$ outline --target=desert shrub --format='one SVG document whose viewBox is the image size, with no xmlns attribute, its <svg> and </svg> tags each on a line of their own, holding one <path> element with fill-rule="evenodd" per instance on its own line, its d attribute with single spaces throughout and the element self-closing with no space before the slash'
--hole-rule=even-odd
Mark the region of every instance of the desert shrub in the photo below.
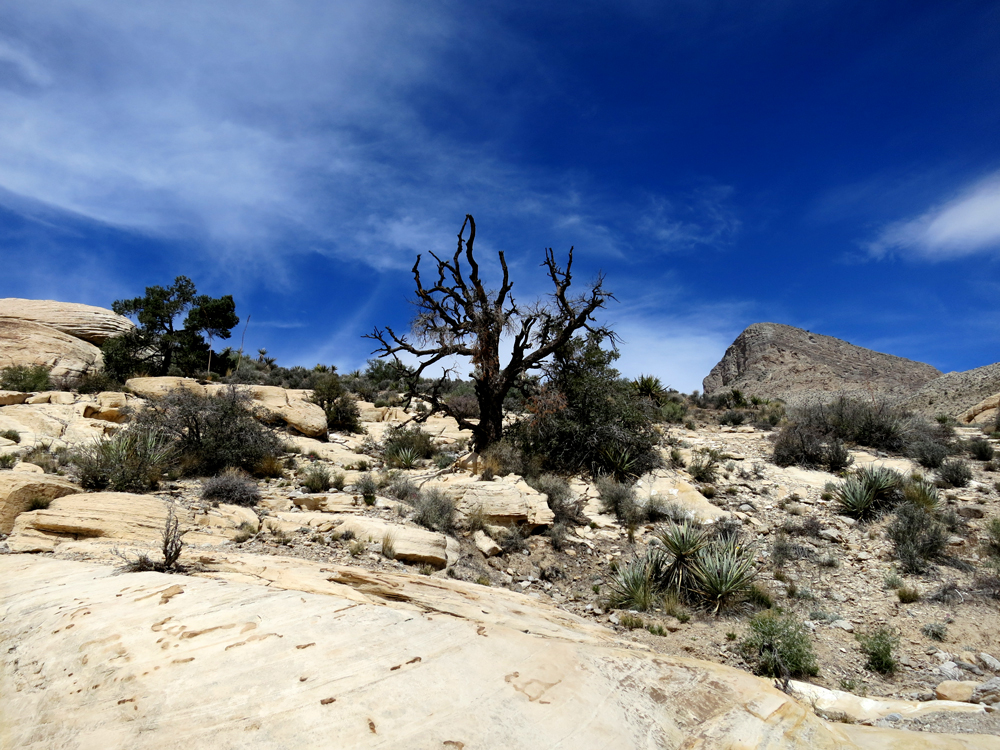
<svg viewBox="0 0 1000 750">
<path fill-rule="evenodd" d="M 660 406 L 659 416 L 662 421 L 669 423 L 678 424 L 684 421 L 687 411 L 687 404 L 679 400 L 668 400 Z"/>
<path fill-rule="evenodd" d="M 396 447 L 391 451 L 386 453 L 386 460 L 389 466 L 408 470 L 415 468 L 421 460 L 420 456 L 416 450 L 410 447 Z"/>
<path fill-rule="evenodd" d="M 914 587 L 903 586 L 896 590 L 897 597 L 900 603 L 906 604 L 910 603 L 914 603 L 920 600 L 920 592 Z"/>
<path fill-rule="evenodd" d="M 515 524 L 511 524 L 502 527 L 495 540 L 505 554 L 522 552 L 529 549 L 523 532 L 521 528 Z"/>
<path fill-rule="evenodd" d="M 1000 518 L 995 517 L 990 519 L 984 524 L 983 531 L 982 546 L 985 553 L 990 556 L 996 558 L 1000 558 Z"/>
<path fill-rule="evenodd" d="M 122 383 L 103 371 L 84 374 L 77 383 L 76 388 L 77 392 L 81 394 L 94 394 L 109 391 L 121 391 L 124 387 Z"/>
<path fill-rule="evenodd" d="M 356 479 L 354 486 L 354 490 L 364 498 L 374 500 L 379 488 L 377 481 L 371 473 L 365 472 Z"/>
<path fill-rule="evenodd" d="M 478 419 L 480 416 L 480 408 L 477 397 L 471 393 L 456 393 L 448 397 L 445 401 L 452 413 L 457 417 L 468 419 Z"/>
<path fill-rule="evenodd" d="M 834 438 L 826 448 L 825 457 L 825 462 L 827 467 L 831 473 L 838 473 L 846 469 L 853 464 L 854 460 L 849 451 L 840 440 Z"/>
<path fill-rule="evenodd" d="M 437 489 L 432 489 L 419 494 L 414 502 L 416 510 L 415 521 L 426 528 L 445 533 L 450 533 L 454 527 L 454 520 L 455 504 L 452 499 Z"/>
<path fill-rule="evenodd" d="M 744 424 L 748 419 L 748 413 L 740 410 L 728 410 L 718 417 L 718 421 L 720 425 L 738 426 Z"/>
<path fill-rule="evenodd" d="M 309 466 L 304 473 L 301 483 L 310 493 L 319 493 L 328 491 L 332 483 L 332 476 L 328 467 L 322 464 L 317 463 Z"/>
<path fill-rule="evenodd" d="M 548 505 L 555 515 L 554 523 L 563 524 L 581 521 L 581 507 L 582 501 L 575 498 L 567 481 L 563 478 L 553 474 L 543 474 L 529 480 L 529 485 L 539 492 L 546 495 Z"/>
<path fill-rule="evenodd" d="M 738 645 L 739 653 L 747 662 L 755 674 L 782 679 L 817 675 L 819 671 L 817 659 L 807 629 L 793 614 L 769 610 L 757 614 L 750 620 L 748 633 Z"/>
<path fill-rule="evenodd" d="M 17 430 L 11 429 L 0 432 L 0 436 L 15 443 L 15 444 L 19 444 L 21 440 L 20 434 Z"/>
<path fill-rule="evenodd" d="M 861 521 L 869 521 L 897 504 L 902 496 L 900 488 L 903 482 L 902 476 L 897 472 L 884 467 L 867 466 L 860 469 L 837 487 L 834 494 L 842 512 Z"/>
<path fill-rule="evenodd" d="M 627 524 L 636 524 L 642 521 L 643 515 L 637 500 L 634 488 L 627 484 L 619 482 L 609 477 L 600 477 L 594 483 L 599 495 L 602 513 L 613 513 L 620 522 Z"/>
<path fill-rule="evenodd" d="M 994 455 L 994 449 L 991 443 L 982 438 L 975 438 L 969 442 L 968 447 L 969 453 L 975 460 L 984 461 L 989 461 L 993 459 Z"/>
<path fill-rule="evenodd" d="M 786 532 L 782 530 L 775 535 L 771 550 L 771 563 L 776 568 L 781 568 L 788 562 L 792 560 L 804 559 L 808 559 L 813 556 L 813 552 L 808 548 L 790 541 Z"/>
<path fill-rule="evenodd" d="M 929 512 L 919 505 L 905 503 L 898 508 L 886 529 L 886 533 L 893 545 L 894 555 L 900 562 L 904 572 L 916 574 L 926 572 L 930 562 L 940 557 L 946 548 L 947 542 L 947 532 L 944 526 Z"/>
<path fill-rule="evenodd" d="M 289 456 L 288 460 L 284 461 L 276 455 L 264 455 L 254 466 L 252 472 L 253 476 L 261 478 L 280 478 L 284 476 L 284 470 L 287 465 L 287 461 L 291 460 L 291 468 L 295 467 L 294 457 Z"/>
<path fill-rule="evenodd" d="M 420 491 L 416 484 L 410 479 L 404 476 L 397 476 L 390 481 L 384 489 L 384 493 L 389 496 L 412 505 L 415 505 L 420 496 Z"/>
<path fill-rule="evenodd" d="M 324 410 L 326 415 L 328 429 L 333 431 L 363 434 L 365 430 L 360 420 L 360 411 L 353 395 L 345 393 L 333 400 Z"/>
<path fill-rule="evenodd" d="M 928 623 L 922 626 L 921 631 L 924 635 L 932 640 L 940 642 L 945 641 L 947 634 L 947 625 L 943 623 Z"/>
<path fill-rule="evenodd" d="M 431 435 L 425 432 L 417 424 L 409 427 L 401 426 L 390 428 L 386 434 L 383 447 L 385 455 L 389 456 L 404 450 L 412 451 L 415 456 L 420 459 L 428 459 L 433 457 L 437 450 L 433 443 Z"/>
<path fill-rule="evenodd" d="M 480 466 L 484 477 L 499 476 L 506 476 L 510 474 L 514 474 L 523 476 L 529 473 L 524 454 L 517 446 L 507 441 L 501 441 L 492 445 L 483 452 L 480 458 Z"/>
<path fill-rule="evenodd" d="M 939 468 L 949 454 L 949 448 L 941 443 L 929 440 L 920 440 L 911 446 L 910 454 L 921 466 L 931 469 L 935 469 Z"/>
<path fill-rule="evenodd" d="M 167 437 L 173 445 L 179 470 L 185 474 L 215 475 L 225 468 L 239 468 L 250 473 L 268 456 L 280 457 L 282 445 L 273 432 L 255 419 L 249 392 L 236 386 L 228 386 L 213 397 L 177 388 L 160 399 L 152 401 L 136 416 L 135 424 L 155 431 Z"/>
<path fill-rule="evenodd" d="M 954 459 L 943 462 L 937 471 L 939 479 L 945 486 L 952 487 L 965 487 L 972 479 L 972 471 L 966 462 L 961 459 Z"/>
<path fill-rule="evenodd" d="M 205 480 L 202 485 L 201 497 L 205 500 L 217 503 L 223 503 L 249 507 L 255 506 L 260 500 L 260 493 L 257 484 L 245 473 L 238 469 L 226 469 L 218 476 Z"/>
<path fill-rule="evenodd" d="M 50 379 L 50 369 L 44 365 L 11 365 L 0 370 L 0 390 L 6 390 L 24 392 L 40 392 L 52 390 L 52 383 Z"/>
<path fill-rule="evenodd" d="M 775 438 L 773 453 L 773 461 L 780 466 L 800 465 L 807 467 L 820 466 L 826 462 L 826 453 L 823 441 L 823 435 L 812 427 L 795 424 L 788 424 L 781 429 Z"/>
<path fill-rule="evenodd" d="M 13 468 L 16 464 L 18 460 L 17 456 L 14 454 L 0 454 L 0 469 L 8 470 Z"/>
<path fill-rule="evenodd" d="M 86 489 L 109 490 L 123 492 L 144 492 L 157 487 L 163 471 L 173 457 L 173 448 L 168 437 L 156 430 L 142 425 L 134 425 L 127 429 L 121 430 L 110 437 L 102 437 L 76 451 L 72 458 L 78 469 L 81 485 Z"/>
<path fill-rule="evenodd" d="M 888 628 L 882 627 L 869 634 L 859 634 L 855 636 L 867 658 L 867 667 L 872 670 L 885 675 L 891 675 L 896 671 L 898 664 L 893 651 L 898 647 L 899 639 Z"/>
<path fill-rule="evenodd" d="M 902 488 L 903 500 L 908 503 L 920 507 L 929 512 L 933 512 L 938 508 L 939 502 L 939 497 L 937 489 L 934 485 L 921 479 L 910 478 L 903 483 Z"/>
<path fill-rule="evenodd" d="M 718 467 L 718 455 L 714 452 L 710 450 L 701 450 L 694 457 L 688 467 L 688 472 L 695 481 L 705 483 L 711 483 L 715 481 Z"/>
</svg>

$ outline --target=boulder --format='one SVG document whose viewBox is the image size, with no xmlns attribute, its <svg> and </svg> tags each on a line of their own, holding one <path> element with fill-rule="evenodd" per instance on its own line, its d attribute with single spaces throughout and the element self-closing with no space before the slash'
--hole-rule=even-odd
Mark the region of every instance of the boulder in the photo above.
<svg viewBox="0 0 1000 750">
<path fill-rule="evenodd" d="M 0 390 L 0 407 L 16 404 L 23 404 L 29 398 L 29 394 L 15 391 Z"/>
<path fill-rule="evenodd" d="M 474 511 L 482 513 L 487 521 L 494 524 L 518 524 L 532 529 L 553 524 L 554 515 L 548 505 L 546 496 L 530 487 L 522 478 L 516 475 L 509 475 L 490 482 L 453 475 L 440 477 L 426 483 L 423 488 L 437 488 L 455 501 L 459 513 L 466 516 Z"/>
<path fill-rule="evenodd" d="M 51 552 L 64 541 L 79 540 L 110 542 L 126 542 L 155 547 L 161 543 L 169 507 L 167 502 L 154 496 L 112 492 L 65 495 L 53 501 L 47 509 L 21 513 L 17 518 L 7 544 L 12 552 Z M 195 523 L 195 517 L 178 507 L 178 519 L 185 534 L 185 543 L 221 543 L 227 540 L 224 535 L 188 534 Z M 234 528 L 236 524 L 225 524 Z"/>
<path fill-rule="evenodd" d="M 970 700 L 973 703 L 984 703 L 988 705 L 1000 705 L 1000 677 L 994 677 L 986 682 L 976 687 L 973 691 Z"/>
<path fill-rule="evenodd" d="M 135 327 L 132 321 L 107 309 L 90 305 L 46 300 L 32 300 L 12 298 L 0 299 L 0 317 L 12 318 L 42 324 L 73 337 L 100 346 L 109 338 L 131 331 Z"/>
<path fill-rule="evenodd" d="M 29 366 L 43 365 L 50 368 L 50 377 L 57 383 L 69 385 L 75 384 L 84 375 L 100 367 L 103 361 L 99 347 L 41 324 L 13 318 L 0 317 L 0 368 L 16 365 Z"/>
<path fill-rule="evenodd" d="M 83 408 L 83 416 L 87 418 L 118 423 L 126 421 L 124 411 L 128 404 L 127 395 L 120 392 L 100 392 L 94 402 L 85 404 Z"/>
<path fill-rule="evenodd" d="M 636 492 L 640 502 L 647 503 L 652 499 L 667 505 L 674 505 L 681 509 L 687 516 L 700 523 L 711 523 L 729 517 L 729 513 L 713 505 L 691 484 L 670 476 L 660 470 L 641 477 L 635 484 Z"/>
<path fill-rule="evenodd" d="M 963 702 L 936 700 L 938 701 L 916 701 L 874 697 L 861 697 L 848 692 L 825 688 L 818 685 L 792 680 L 789 684 L 791 694 L 805 704 L 826 715 L 843 715 L 855 722 L 873 722 L 894 714 L 909 719 L 931 714 L 944 713 L 975 714 L 984 712 L 982 707 Z M 912 747 L 906 740 L 902 740 L 899 749 Z"/>
<path fill-rule="evenodd" d="M 973 681 L 947 680 L 938 684 L 935 690 L 935 696 L 939 700 L 965 702 L 969 702 L 975 690 L 980 683 Z"/>
<path fill-rule="evenodd" d="M 66 480 L 49 475 L 28 474 L 19 472 L 0 472 L 0 534 L 9 534 L 14 527 L 16 518 L 30 507 L 34 500 L 50 500 L 80 492 L 80 488 Z"/>
<path fill-rule="evenodd" d="M 132 393 L 143 398 L 152 399 L 160 398 L 177 389 L 184 389 L 202 395 L 206 393 L 205 387 L 192 378 L 174 377 L 163 376 L 165 377 L 150 377 L 132 378 L 126 381 L 125 387 Z"/>
<path fill-rule="evenodd" d="M 984 424 L 988 422 L 995 421 L 1000 403 L 1000 393 L 996 393 L 984 399 L 958 416 L 957 420 L 962 423 L 967 424 Z"/>
<path fill-rule="evenodd" d="M 352 532 L 356 538 L 365 541 L 381 542 L 387 535 L 391 537 L 396 559 L 414 563 L 425 563 L 441 568 L 452 564 L 458 560 L 460 553 L 460 548 L 456 540 L 439 533 L 389 523 L 376 519 L 360 516 L 347 519 L 334 528 L 334 533 L 339 536 L 348 531 Z"/>
<path fill-rule="evenodd" d="M 120 577 L 108 566 L 16 555 L 0 556 L 0 642 L 17 646 L 0 660 L 0 745 L 23 750 L 229 748 L 377 747 L 500 750 L 561 747 L 610 750 L 653 747 L 875 750 L 999 750 L 1000 738 L 970 734 L 945 736 L 823 721 L 810 707 L 744 671 L 694 659 L 637 649 L 607 630 L 530 597 L 440 577 L 384 573 L 275 557 L 227 556 L 214 552 L 203 556 L 200 577 L 145 572 Z"/>
<path fill-rule="evenodd" d="M 473 540 L 476 546 L 483 555 L 487 557 L 491 557 L 500 554 L 502 550 L 500 546 L 491 538 L 481 530 L 477 530 L 473 536 Z"/>
</svg>

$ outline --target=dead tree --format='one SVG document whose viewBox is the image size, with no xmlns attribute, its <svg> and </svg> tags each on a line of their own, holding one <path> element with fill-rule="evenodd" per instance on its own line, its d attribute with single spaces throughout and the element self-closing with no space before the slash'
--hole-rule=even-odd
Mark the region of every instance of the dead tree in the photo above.
<svg viewBox="0 0 1000 750">
<path fill-rule="evenodd" d="M 568 295 L 572 280 L 573 247 L 564 270 L 557 265 L 551 248 L 546 250 L 543 266 L 555 288 L 548 299 L 523 308 L 517 305 L 511 293 L 512 287 L 503 251 L 498 252 L 503 281 L 498 291 L 485 289 L 474 253 L 476 229 L 472 215 L 467 215 L 459 233 L 457 250 L 451 259 L 442 259 L 430 252 L 438 267 L 435 285 L 425 288 L 420 272 L 420 254 L 413 267 L 418 312 L 411 325 L 413 341 L 387 327 L 366 335 L 381 345 L 372 353 L 393 359 L 399 372 L 404 374 L 408 400 L 416 396 L 427 401 L 431 408 L 414 419 L 423 421 L 436 412 L 454 417 L 461 428 L 473 432 L 473 448 L 480 452 L 502 438 L 503 406 L 505 398 L 527 373 L 540 368 L 544 360 L 570 341 L 574 333 L 583 329 L 615 342 L 614 332 L 594 324 L 593 314 L 614 296 L 603 288 L 603 275 L 599 275 L 586 293 L 575 298 Z M 454 356 L 469 358 L 481 417 L 477 423 L 455 413 L 442 397 L 442 387 L 452 372 L 447 370 L 429 385 L 421 382 L 428 369 Z M 501 339 L 505 335 L 512 337 L 510 361 L 501 367 Z M 415 367 L 405 368 L 400 358 L 401 353 L 418 359 Z M 463 258 L 468 267 L 467 278 L 463 268 Z M 463 238 L 468 227 L 468 239 Z"/>
</svg>

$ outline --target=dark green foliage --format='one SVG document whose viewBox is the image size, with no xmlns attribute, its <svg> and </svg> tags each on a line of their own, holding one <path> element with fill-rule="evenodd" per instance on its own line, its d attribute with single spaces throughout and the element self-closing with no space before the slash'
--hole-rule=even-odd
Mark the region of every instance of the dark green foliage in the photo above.
<svg viewBox="0 0 1000 750">
<path fill-rule="evenodd" d="M 364 432 L 360 419 L 360 411 L 354 398 L 344 390 L 341 379 L 331 367 L 324 372 L 317 372 L 312 379 L 313 392 L 311 397 L 312 401 L 323 408 L 326 415 L 328 430 L 360 434 Z"/>
<path fill-rule="evenodd" d="M 0 436 L 15 443 L 15 444 L 19 444 L 21 441 L 20 433 L 17 430 L 10 429 L 0 432 Z"/>
<path fill-rule="evenodd" d="M 50 369 L 44 365 L 11 365 L 0 370 L 0 390 L 6 390 L 24 392 L 40 392 L 52 390 L 52 384 L 50 378 Z"/>
<path fill-rule="evenodd" d="M 78 450 L 72 458 L 78 468 L 81 485 L 86 489 L 107 490 L 121 492 L 143 492 L 156 489 L 164 469 L 170 461 L 174 453 L 169 436 L 148 425 L 135 424 L 109 437 L 103 437 L 91 444 Z"/>
<path fill-rule="evenodd" d="M 437 489 L 432 489 L 426 492 L 419 493 L 414 503 L 416 510 L 414 520 L 426 528 L 444 533 L 450 533 L 454 527 L 454 520 L 455 504 L 452 499 Z"/>
<path fill-rule="evenodd" d="M 480 415 L 480 410 L 478 401 L 474 393 L 454 393 L 445 400 L 452 413 L 459 417 L 470 419 L 478 419 Z"/>
<path fill-rule="evenodd" d="M 975 438 L 969 442 L 968 447 L 970 455 L 976 460 L 983 461 L 989 461 L 993 459 L 994 455 L 994 449 L 991 443 L 982 438 Z"/>
<path fill-rule="evenodd" d="M 855 636 L 861 647 L 862 652 L 867 656 L 867 668 L 885 675 L 891 675 L 896 671 L 898 664 L 893 652 L 898 647 L 899 639 L 888 628 L 882 627 L 869 634 L 859 634 Z"/>
<path fill-rule="evenodd" d="M 698 553 L 694 573 L 697 582 L 695 588 L 698 597 L 715 613 L 728 608 L 745 596 L 757 574 L 753 550 L 737 537 L 725 539 L 716 539 Z"/>
<path fill-rule="evenodd" d="M 943 556 L 947 543 L 947 531 L 944 525 L 937 520 L 932 513 L 920 506 L 910 503 L 900 505 L 886 529 L 887 536 L 893 544 L 894 554 L 899 561 L 904 572 L 915 574 L 927 572 L 929 563 Z"/>
<path fill-rule="evenodd" d="M 374 501 L 379 488 L 376 480 L 371 474 L 366 472 L 358 477 L 354 486 L 354 490 L 366 500 Z"/>
<path fill-rule="evenodd" d="M 239 468 L 250 473 L 256 473 L 258 465 L 270 457 L 278 458 L 281 454 L 281 445 L 274 433 L 255 419 L 249 394 L 237 386 L 227 386 L 214 397 L 179 389 L 171 392 L 161 399 L 150 401 L 146 408 L 137 415 L 135 422 L 166 436 L 175 448 L 178 468 L 185 474 L 213 475 L 228 467 Z"/>
<path fill-rule="evenodd" d="M 736 410 L 728 410 L 718 417 L 718 422 L 722 425 L 738 426 L 747 422 L 749 416 L 747 412 Z"/>
<path fill-rule="evenodd" d="M 0 454 L 0 469 L 7 470 L 12 469 L 17 463 L 18 459 L 16 455 L 4 453 L 5 454 Z"/>
<path fill-rule="evenodd" d="M 546 381 L 528 401 L 528 414 L 511 429 L 512 440 L 528 456 L 538 456 L 547 468 L 568 474 L 586 469 L 595 475 L 610 474 L 621 480 L 642 475 L 661 464 L 657 451 L 659 437 L 653 425 L 659 409 L 652 400 L 636 398 L 634 387 L 611 366 L 618 352 L 602 350 L 598 337 L 590 336 L 586 339 L 576 338 L 558 350 L 546 372 Z"/>
<path fill-rule="evenodd" d="M 679 399 L 677 400 L 669 400 L 660 407 L 660 418 L 663 422 L 678 424 L 684 421 L 687 411 L 687 404 L 683 401 Z"/>
<path fill-rule="evenodd" d="M 834 494 L 841 508 L 841 512 L 860 521 L 869 521 L 896 505 L 902 498 L 903 478 L 899 473 L 884 467 L 867 466 L 860 469 L 837 487 Z"/>
<path fill-rule="evenodd" d="M 928 440 L 922 440 L 915 443 L 911 446 L 910 454 L 922 467 L 933 469 L 939 468 L 949 454 L 949 450 L 947 446 L 939 442 Z"/>
<path fill-rule="evenodd" d="M 616 571 L 609 585 L 610 591 L 608 602 L 611 608 L 645 611 L 651 608 L 661 592 L 656 581 L 662 562 L 654 551 L 645 556 L 635 557 Z"/>
<path fill-rule="evenodd" d="M 818 675 L 818 664 L 808 632 L 802 623 L 792 614 L 769 609 L 756 615 L 750 620 L 748 633 L 738 646 L 740 654 L 747 662 L 755 674 L 783 679 Z"/>
<path fill-rule="evenodd" d="M 301 483 L 310 493 L 320 493 L 327 492 L 330 488 L 332 484 L 332 476 L 328 467 L 322 464 L 317 463 L 310 465 L 305 471 Z"/>
<path fill-rule="evenodd" d="M 687 469 L 692 478 L 697 482 L 710 483 L 715 481 L 718 464 L 718 454 L 710 450 L 700 450 L 691 461 Z"/>
<path fill-rule="evenodd" d="M 110 391 L 121 391 L 124 387 L 122 383 L 116 380 L 103 370 L 99 372 L 85 374 L 78 383 L 76 389 L 81 394 L 92 394 Z"/>
<path fill-rule="evenodd" d="M 973 476 L 970 468 L 964 460 L 960 459 L 954 459 L 943 462 L 937 472 L 940 480 L 946 487 L 966 487 L 971 480 Z"/>
<path fill-rule="evenodd" d="M 237 469 L 227 469 L 217 476 L 203 481 L 201 499 L 216 503 L 232 504 L 247 507 L 256 506 L 260 500 L 260 493 L 256 482 L 243 472 Z"/>
<path fill-rule="evenodd" d="M 854 460 L 850 453 L 841 441 L 835 438 L 829 444 L 826 448 L 826 452 L 825 459 L 828 470 L 833 473 L 838 473 L 845 470 L 853 464 Z"/>
<path fill-rule="evenodd" d="M 383 449 L 386 456 L 391 456 L 395 453 L 404 450 L 411 450 L 419 459 L 428 459 L 433 457 L 437 450 L 430 435 L 422 430 L 419 426 L 414 425 L 410 427 L 400 426 L 390 428 L 387 432 L 384 441 Z"/>
<path fill-rule="evenodd" d="M 709 533 L 699 525 L 685 521 L 680 524 L 672 523 L 658 529 L 655 536 L 666 553 L 666 558 L 657 570 L 657 583 L 661 589 L 675 592 L 682 598 L 689 601 L 693 598 L 697 584 L 695 570 L 699 553 L 710 541 Z"/>
</svg>

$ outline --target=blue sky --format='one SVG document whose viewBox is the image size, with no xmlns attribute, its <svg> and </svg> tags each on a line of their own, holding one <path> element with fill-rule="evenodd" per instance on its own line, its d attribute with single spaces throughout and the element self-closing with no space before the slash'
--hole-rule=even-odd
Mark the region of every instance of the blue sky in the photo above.
<svg viewBox="0 0 1000 750">
<path fill-rule="evenodd" d="M 547 292 L 540 268 L 545 248 L 576 249 L 576 280 L 583 286 L 602 269 L 618 300 L 605 314 L 624 339 L 619 367 L 628 376 L 651 372 L 684 392 L 694 389 L 744 326 L 761 321 L 782 322 L 956 371 L 1000 361 L 1000 2 L 722 0 L 527 2 L 262 1 L 0 0 L 0 296 L 69 300 L 104 306 L 185 273 L 204 294 L 234 294 L 240 316 L 250 315 L 247 349 L 267 348 L 282 365 L 332 363 L 344 371 L 363 365 L 372 345 L 360 336 L 376 325 L 404 328 L 412 313 L 410 267 L 417 252 L 451 252 L 465 212 L 477 217 L 480 260 L 504 248 L 522 301 Z"/>
</svg>

